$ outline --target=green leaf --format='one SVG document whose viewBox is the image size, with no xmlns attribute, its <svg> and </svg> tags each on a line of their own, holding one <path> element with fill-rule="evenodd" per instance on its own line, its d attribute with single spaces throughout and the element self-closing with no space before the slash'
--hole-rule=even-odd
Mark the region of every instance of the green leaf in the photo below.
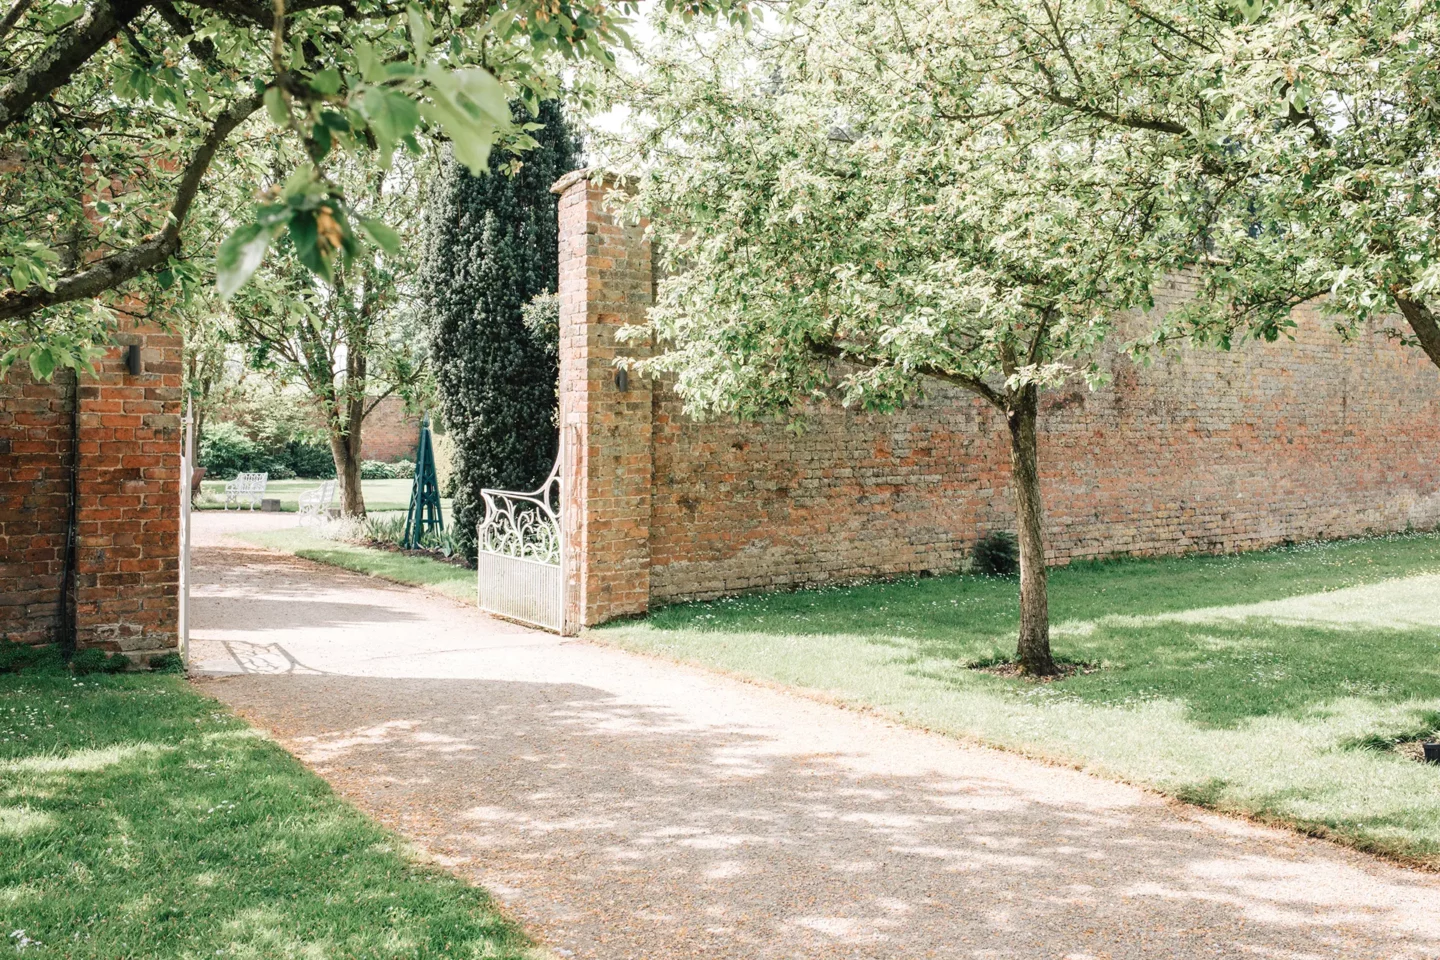
<svg viewBox="0 0 1440 960">
<path fill-rule="evenodd" d="M 378 219 L 360 216 L 356 214 L 355 219 L 361 230 L 374 244 L 392 256 L 398 256 L 401 249 L 401 242 L 398 233 Z"/>
<path fill-rule="evenodd" d="M 1254 22 L 1260 15 L 1263 11 L 1266 5 L 1266 0 L 1231 0 L 1234 7 L 1250 22 Z"/>
<path fill-rule="evenodd" d="M 275 228 L 257 223 L 251 223 L 237 228 L 219 247 L 216 263 L 217 286 L 221 299 L 229 299 L 253 274 L 263 260 L 265 253 L 275 234 Z"/>
<path fill-rule="evenodd" d="M 279 87 L 272 87 L 266 90 L 263 99 L 267 111 L 273 122 L 279 125 L 286 125 L 289 121 L 289 111 Z"/>
<path fill-rule="evenodd" d="M 330 129 L 322 123 L 317 122 L 312 127 L 312 138 L 317 146 L 319 155 L 316 159 L 321 159 L 329 153 L 332 145 L 332 138 Z"/>
<path fill-rule="evenodd" d="M 36 380 L 49 380 L 56 367 L 56 358 L 48 347 L 41 347 L 32 351 L 29 356 L 29 363 Z"/>
<path fill-rule="evenodd" d="M 355 52 L 358 65 L 363 79 L 368 82 L 376 82 L 380 79 L 382 64 L 375 54 L 373 46 L 369 43 L 363 41 L 355 45 Z"/>
<path fill-rule="evenodd" d="M 416 59 L 423 62 L 429 54 L 430 33 L 428 20 L 422 10 L 416 4 L 408 4 L 407 13 L 412 40 L 416 49 Z"/>
<path fill-rule="evenodd" d="M 59 8 L 50 18 L 50 27 L 57 28 L 66 25 L 80 18 L 86 10 L 84 3 L 77 3 L 73 5 Z"/>
<path fill-rule="evenodd" d="M 421 122 L 420 112 L 414 100 L 399 91 L 388 91 L 385 96 L 386 108 L 392 123 L 396 141 L 402 139 L 414 131 Z"/>
<path fill-rule="evenodd" d="M 341 84 L 341 77 L 339 71 L 333 68 L 327 68 L 316 73 L 310 83 L 310 88 L 323 95 L 333 95 L 339 92 Z"/>
<path fill-rule="evenodd" d="M 311 187 L 317 183 L 314 167 L 307 163 L 297 167 L 287 179 L 282 190 L 282 194 L 287 201 L 292 201 L 311 192 Z"/>
<path fill-rule="evenodd" d="M 489 171 L 489 153 L 498 132 L 494 124 L 478 121 L 466 115 L 451 103 L 437 98 L 435 102 L 424 104 L 421 109 L 423 115 L 439 127 L 450 138 L 455 159 L 462 164 L 475 176 Z"/>
<path fill-rule="evenodd" d="M 328 281 L 333 279 L 329 259 L 321 252 L 315 215 L 313 211 L 301 210 L 293 213 L 289 225 L 289 234 L 297 255 L 301 262 L 314 273 Z"/>
<path fill-rule="evenodd" d="M 509 124 L 511 116 L 505 88 L 489 71 L 479 68 L 452 71 L 452 75 L 457 82 L 457 91 L 483 112 L 502 124 Z"/>
</svg>

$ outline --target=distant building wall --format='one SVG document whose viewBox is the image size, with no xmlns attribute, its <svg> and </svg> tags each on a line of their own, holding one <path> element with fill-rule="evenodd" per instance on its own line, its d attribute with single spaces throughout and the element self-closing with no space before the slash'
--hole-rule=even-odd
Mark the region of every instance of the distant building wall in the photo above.
<svg viewBox="0 0 1440 960">
<path fill-rule="evenodd" d="M 799 436 L 778 424 L 696 423 L 667 385 L 632 375 L 622 389 L 614 368 L 619 327 L 644 321 L 653 288 L 649 247 L 641 228 L 622 225 L 605 208 L 603 187 L 573 176 L 561 181 L 561 408 L 567 446 L 565 519 L 572 618 L 586 624 L 644 611 L 655 603 L 877 575 L 955 570 L 985 531 L 1012 528 L 1007 437 L 998 413 L 958 389 L 931 382 L 926 399 L 897 414 L 881 416 L 831 408 L 812 410 Z M 1317 318 L 1306 315 L 1294 343 L 1245 344 L 1230 352 L 1195 350 L 1146 368 L 1111 355 L 1109 387 L 1051 390 L 1043 402 L 1040 456 L 1047 521 L 1047 554 L 1053 563 L 1106 555 L 1248 550 L 1288 541 L 1440 525 L 1440 372 L 1421 354 L 1371 334 L 1345 344 Z M 1156 293 L 1161 308 L 1187 300 L 1195 292 L 1182 277 Z"/>
<path fill-rule="evenodd" d="M 362 459 L 391 462 L 402 459 L 413 460 L 418 439 L 420 420 L 418 415 L 407 413 L 402 398 L 392 394 L 379 402 L 366 418 L 362 433 Z"/>
<path fill-rule="evenodd" d="M 177 649 L 180 481 L 181 340 L 178 335 L 156 330 L 123 331 L 94 374 L 80 377 L 74 602 L 77 645 L 125 652 L 139 661 Z M 60 639 L 63 627 L 61 599 L 68 520 L 74 379 L 63 373 L 52 382 L 35 382 L 20 363 L 0 383 L 0 634 L 15 642 L 42 643 Z M 139 345 L 144 371 L 132 376 L 126 368 L 124 348 Z"/>
</svg>

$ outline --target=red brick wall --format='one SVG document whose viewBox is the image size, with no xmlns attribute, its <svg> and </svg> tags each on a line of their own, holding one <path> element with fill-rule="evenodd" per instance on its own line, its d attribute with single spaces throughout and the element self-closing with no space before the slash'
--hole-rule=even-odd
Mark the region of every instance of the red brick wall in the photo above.
<svg viewBox="0 0 1440 960">
<path fill-rule="evenodd" d="M 362 432 L 362 459 L 391 462 L 402 459 L 413 461 L 419 432 L 420 420 L 418 416 L 406 413 L 403 400 L 398 396 L 392 394 L 379 402 L 366 418 Z"/>
<path fill-rule="evenodd" d="M 181 360 L 180 336 L 156 331 L 125 332 L 97 367 L 96 375 L 81 377 L 76 570 L 74 601 L 78 645 L 123 651 L 139 662 L 177 648 Z M 0 627 L 13 640 L 38 643 L 58 638 L 60 629 L 59 596 L 67 512 L 71 384 L 58 376 L 54 384 L 35 383 L 17 366 L 0 385 L 0 450 L 8 443 L 9 455 L 0 459 Z M 144 370 L 138 377 L 127 373 L 124 350 L 132 342 L 140 345 Z"/>
<path fill-rule="evenodd" d="M 1303 322 L 1296 343 L 1246 345 L 1229 353 L 1197 350 L 1147 369 L 1111 356 L 1112 385 L 1092 392 L 1083 385 L 1050 393 L 1043 406 L 1040 456 L 1047 521 L 1047 554 L 1053 563 L 1119 553 L 1145 555 L 1254 549 L 1289 540 L 1338 537 L 1440 525 L 1440 373 L 1423 355 L 1371 337 L 1345 345 L 1321 322 Z M 657 389 L 650 561 L 651 600 L 710 597 L 729 592 L 882 574 L 957 569 L 981 533 L 1013 528 L 1007 441 L 1000 415 L 966 393 L 936 383 L 926 400 L 894 416 L 874 416 L 833 409 L 814 411 L 798 438 L 778 425 L 696 424 L 681 413 L 674 393 Z"/>
<path fill-rule="evenodd" d="M 73 379 L 62 373 L 51 383 L 36 383 L 24 363 L 15 366 L 0 384 L 0 637 L 23 643 L 52 643 L 60 638 L 64 543 L 68 503 Z"/>
<path fill-rule="evenodd" d="M 933 383 L 928 398 L 895 416 L 876 416 L 835 409 L 814 410 L 799 437 L 778 424 L 694 423 L 665 386 L 632 381 L 624 394 L 614 385 L 614 329 L 641 320 L 650 301 L 649 250 L 639 231 L 622 229 L 604 209 L 601 188 L 572 182 L 561 196 L 562 406 L 576 466 L 567 504 L 578 606 L 586 624 L 644 609 L 650 603 L 864 576 L 957 569 L 981 533 L 1012 528 L 1006 434 L 997 414 L 967 394 Z M 1051 561 L 1082 557 L 1253 549 L 1280 542 L 1440 525 L 1440 372 L 1421 355 L 1369 334 L 1348 345 L 1314 317 L 1304 317 L 1295 343 L 1247 344 L 1231 352 L 1195 351 L 1146 369 L 1111 356 L 1112 385 L 1092 393 L 1082 385 L 1049 393 L 1042 412 L 1041 461 Z M 1156 295 L 1162 307 L 1191 295 L 1180 278 Z"/>
</svg>

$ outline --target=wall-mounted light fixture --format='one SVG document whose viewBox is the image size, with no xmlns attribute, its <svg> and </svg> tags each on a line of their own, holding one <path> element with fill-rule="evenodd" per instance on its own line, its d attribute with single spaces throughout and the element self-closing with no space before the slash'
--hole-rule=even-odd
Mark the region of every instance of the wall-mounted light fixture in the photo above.
<svg viewBox="0 0 1440 960">
<path fill-rule="evenodd" d="M 140 344 L 131 344 L 126 349 L 126 363 L 129 374 L 133 376 L 137 376 L 141 374 L 143 369 L 142 365 L 141 348 Z"/>
<path fill-rule="evenodd" d="M 628 391 L 628 370 L 622 367 L 617 370 L 614 381 L 617 389 L 622 392 Z"/>
</svg>

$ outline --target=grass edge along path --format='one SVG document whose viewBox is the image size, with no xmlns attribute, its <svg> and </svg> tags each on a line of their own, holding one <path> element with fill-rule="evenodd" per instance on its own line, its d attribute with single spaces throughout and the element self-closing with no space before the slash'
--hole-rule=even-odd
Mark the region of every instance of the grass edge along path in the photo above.
<svg viewBox="0 0 1440 960">
<path fill-rule="evenodd" d="M 476 602 L 476 573 L 473 569 L 421 556 L 380 549 L 349 541 L 328 539 L 306 529 L 298 528 L 230 534 L 236 538 L 252 544 L 308 560 L 403 585 L 423 588 L 468 605 Z"/>
<path fill-rule="evenodd" d="M 417 859 L 404 840 L 365 817 L 286 751 L 177 676 L 138 674 L 74 677 L 61 668 L 0 675 L 0 908 L 6 941 L 26 956 L 76 958 L 144 957 L 155 958 L 312 956 L 416 960 L 462 957 L 531 960 L 551 957 L 508 919 L 485 892 Z"/>
<path fill-rule="evenodd" d="M 902 580 L 747 596 L 662 608 L 643 620 L 619 622 L 586 631 L 590 639 L 779 686 L 897 721 L 1129 782 L 1190 803 L 1336 840 L 1413 865 L 1440 867 L 1440 768 L 1409 760 L 1393 745 L 1440 732 L 1440 534 L 1420 534 L 1311 544 L 1257 553 L 1077 564 L 1053 571 L 1052 598 L 1056 655 L 1099 664 L 1101 670 L 1041 685 L 970 669 L 1013 652 L 1014 584 L 965 576 Z"/>
</svg>

